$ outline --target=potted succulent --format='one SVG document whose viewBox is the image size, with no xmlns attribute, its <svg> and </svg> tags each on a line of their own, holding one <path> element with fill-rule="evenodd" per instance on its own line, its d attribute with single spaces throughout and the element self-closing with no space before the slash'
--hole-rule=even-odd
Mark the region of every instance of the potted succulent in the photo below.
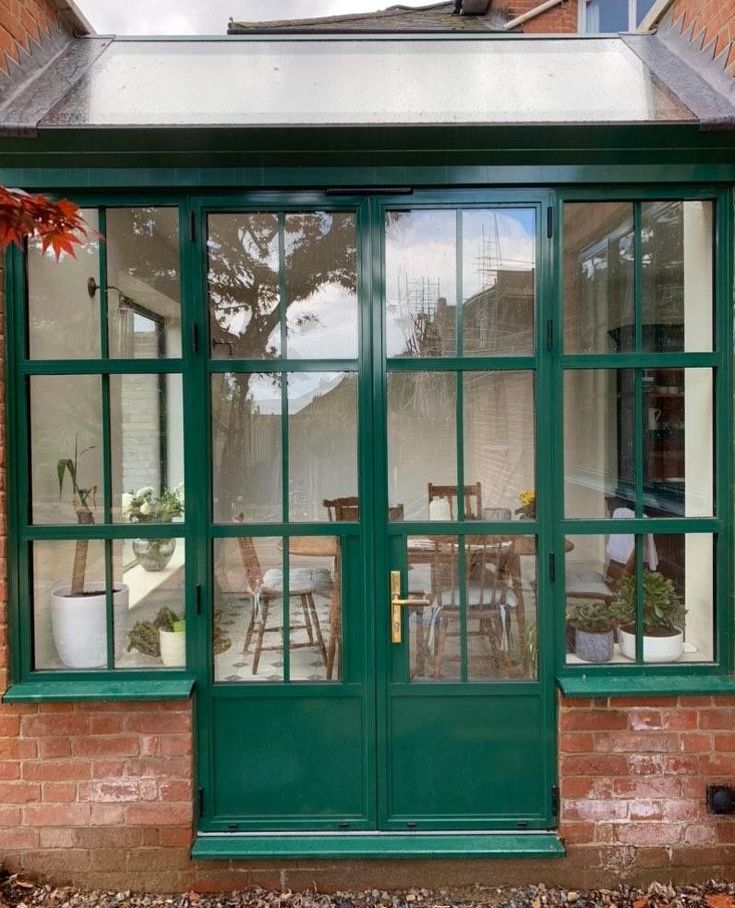
<svg viewBox="0 0 735 908">
<path fill-rule="evenodd" d="M 602 663 L 610 661 L 614 652 L 615 629 L 622 615 L 621 609 L 614 603 L 607 603 L 601 600 L 580 600 L 569 603 L 567 610 L 567 622 L 574 630 L 574 652 L 582 660 L 593 663 Z"/>
<path fill-rule="evenodd" d="M 64 665 L 70 668 L 87 669 L 107 667 L 107 623 L 106 584 L 104 580 L 86 581 L 89 539 L 80 539 L 76 541 L 71 583 L 55 587 L 51 595 L 51 614 L 53 638 L 58 655 Z M 79 460 L 94 447 L 79 450 L 76 440 L 73 458 L 62 458 L 56 463 L 60 499 L 63 495 L 67 474 L 70 482 L 71 502 L 80 526 L 95 523 L 93 509 L 96 503 L 96 486 L 83 487 L 79 485 L 78 476 Z M 115 651 L 118 655 L 124 646 L 128 606 L 128 588 L 123 583 L 113 589 Z"/>
<path fill-rule="evenodd" d="M 657 571 L 643 571 L 643 661 L 649 663 L 677 662 L 683 652 L 683 631 L 685 610 L 672 581 Z M 621 609 L 622 620 L 618 630 L 618 638 L 622 654 L 633 661 L 636 656 L 636 586 L 635 577 L 631 575 L 624 580 L 619 589 L 616 604 Z"/>
<path fill-rule="evenodd" d="M 141 488 L 136 492 L 125 493 L 122 497 L 122 514 L 130 523 L 168 523 L 183 515 L 184 509 L 183 488 L 179 485 L 172 489 L 164 489 L 159 496 L 155 496 L 153 487 L 149 486 Z M 167 566 L 173 556 L 176 546 L 176 538 L 171 537 L 152 539 L 132 539 L 132 546 L 138 561 L 146 571 L 161 571 Z"/>
</svg>

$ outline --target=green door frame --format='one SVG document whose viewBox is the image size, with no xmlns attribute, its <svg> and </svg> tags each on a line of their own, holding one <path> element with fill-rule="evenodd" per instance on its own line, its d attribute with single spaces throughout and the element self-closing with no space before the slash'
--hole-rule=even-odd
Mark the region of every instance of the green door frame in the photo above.
<svg viewBox="0 0 735 908">
<path fill-rule="evenodd" d="M 398 523 L 376 520 L 374 589 L 379 593 L 374 606 L 378 620 L 376 659 L 378 683 L 378 727 L 380 782 L 378 786 L 380 823 L 388 829 L 499 829 L 552 828 L 556 821 L 553 789 L 557 779 L 556 740 L 556 701 L 553 668 L 554 619 L 552 593 L 545 567 L 551 547 L 551 529 L 553 464 L 539 455 L 552 428 L 550 351 L 546 349 L 546 325 L 556 309 L 552 269 L 552 246 L 547 215 L 553 202 L 552 193 L 542 189 L 457 189 L 417 191 L 409 195 L 373 197 L 371 207 L 374 259 L 373 311 L 376 317 L 373 356 L 375 467 L 378 514 L 388 514 L 387 481 L 387 377 L 389 369 L 384 349 L 384 212 L 388 210 L 500 208 L 532 208 L 535 212 L 537 270 L 535 326 L 535 354 L 530 356 L 448 357 L 437 360 L 392 360 L 390 371 L 433 370 L 533 370 L 536 396 L 536 461 L 537 519 L 522 528 L 537 536 L 538 679 L 534 682 L 506 681 L 463 684 L 407 684 L 408 646 L 395 647 L 389 640 L 388 570 L 400 568 L 405 582 L 405 548 L 398 561 L 390 549 L 407 534 L 436 534 L 438 524 L 425 521 Z M 443 820 L 390 818 L 390 736 L 388 719 L 392 686 L 403 680 L 402 689 L 414 695 L 441 696 L 451 702 L 456 697 L 516 696 L 523 690 L 537 689 L 541 704 L 544 749 L 542 791 L 546 793 L 534 817 L 499 816 L 480 823 L 471 817 Z M 458 520 L 448 532 L 477 532 L 476 525 Z M 495 532 L 519 533 L 518 521 L 494 525 Z M 457 436 L 462 439 L 461 399 L 457 407 Z M 458 484 L 463 485 L 462 459 L 458 451 Z"/>
<path fill-rule="evenodd" d="M 203 197 L 192 202 L 198 240 L 189 277 L 196 297 L 196 320 L 200 322 L 197 362 L 190 401 L 196 400 L 195 424 L 211 425 L 207 392 L 210 372 L 238 366 L 208 363 L 206 315 L 206 214 L 255 210 L 354 210 L 358 211 L 359 277 L 361 324 L 360 488 L 363 535 L 360 557 L 364 566 L 363 624 L 354 623 L 352 632 L 362 627 L 366 739 L 375 742 L 367 756 L 365 784 L 371 806 L 362 818 L 292 821 L 284 825 L 215 817 L 211 811 L 216 764 L 212 749 L 212 697 L 260 696 L 263 685 L 213 685 L 211 671 L 212 538 L 242 535 L 242 526 L 218 526 L 214 532 L 206 517 L 211 511 L 209 468 L 198 436 L 195 487 L 208 490 L 199 497 L 193 535 L 208 542 L 197 547 L 197 574 L 203 581 L 200 599 L 206 604 L 197 626 L 195 663 L 197 675 L 197 784 L 201 791 L 199 829 L 205 832 L 238 832 L 261 829 L 407 829 L 407 823 L 389 823 L 386 796 L 388 790 L 386 721 L 389 677 L 395 666 L 388 633 L 387 562 L 386 545 L 390 532 L 378 515 L 387 513 L 385 412 L 386 362 L 383 352 L 382 277 L 383 246 L 382 213 L 386 207 L 531 207 L 535 210 L 538 270 L 535 356 L 503 358 L 502 367 L 532 369 L 536 373 L 537 403 L 537 444 L 550 429 L 545 374 L 549 367 L 544 343 L 547 312 L 553 310 L 550 242 L 544 231 L 551 193 L 541 190 L 446 190 L 367 199 L 360 197 L 334 199 L 317 193 L 264 193 Z M 547 794 L 535 815 L 528 819 L 499 818 L 418 823 L 418 828 L 456 830 L 551 828 L 555 823 L 552 789 L 556 779 L 556 732 L 553 669 L 553 617 L 546 573 L 538 569 L 538 598 L 548 605 L 540 610 L 539 680 L 519 686 L 538 690 L 542 702 L 544 754 L 542 788 Z M 550 497 L 547 493 L 540 502 L 538 524 L 527 527 L 532 532 L 539 530 L 537 564 L 543 564 L 550 538 Z M 303 532 L 335 535 L 335 524 L 297 525 L 273 524 L 247 529 L 255 535 Z M 474 698 L 489 690 L 503 697 L 520 691 L 517 681 L 490 685 L 471 685 Z M 270 695 L 281 700 L 300 686 L 280 684 L 270 687 Z M 335 697 L 335 685 L 312 686 L 316 699 Z M 538 488 L 551 477 L 548 466 L 537 456 Z M 474 370 L 498 366 L 498 358 L 475 360 Z M 436 526 L 411 524 L 412 531 L 436 531 Z M 349 605 L 345 596 L 345 628 L 349 629 Z M 290 360 L 288 370 L 310 367 Z M 457 367 L 457 361 L 448 358 L 441 368 Z M 441 684 L 442 697 L 453 686 Z M 498 529 L 519 531 L 517 524 Z M 393 526 L 393 532 L 404 532 L 403 526 Z"/>
</svg>

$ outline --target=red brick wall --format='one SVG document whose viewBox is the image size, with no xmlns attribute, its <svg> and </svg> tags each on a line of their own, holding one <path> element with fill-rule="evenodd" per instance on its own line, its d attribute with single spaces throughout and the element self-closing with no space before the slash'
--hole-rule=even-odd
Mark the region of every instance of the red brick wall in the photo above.
<svg viewBox="0 0 735 908">
<path fill-rule="evenodd" d="M 676 27 L 683 31 L 688 31 L 693 25 L 693 37 L 705 47 L 714 42 L 714 57 L 726 51 L 727 69 L 730 74 L 735 76 L 735 6 L 735 0 L 675 0 L 670 9 Z"/>
<path fill-rule="evenodd" d="M 731 876 L 735 863 L 735 817 L 708 815 L 704 798 L 708 783 L 735 783 L 735 702 L 732 697 L 705 697 L 605 698 L 593 700 L 562 700 L 560 714 L 560 758 L 561 832 L 574 855 L 591 854 L 591 862 L 608 862 L 619 870 L 629 866 L 655 874 L 665 867 L 665 876 Z"/>
<path fill-rule="evenodd" d="M 0 71 L 7 73 L 9 69 L 9 61 L 20 62 L 22 53 L 30 53 L 33 45 L 40 46 L 45 38 L 49 37 L 52 31 L 57 30 L 60 26 L 59 18 L 52 0 L 0 0 Z"/>
<path fill-rule="evenodd" d="M 523 31 L 530 34 L 539 33 L 575 33 L 577 29 L 577 0 L 564 0 L 560 4 L 524 23 L 522 27 Z M 541 0 L 509 0 L 507 6 L 509 13 L 512 17 L 519 16 L 539 6 Z"/>
</svg>

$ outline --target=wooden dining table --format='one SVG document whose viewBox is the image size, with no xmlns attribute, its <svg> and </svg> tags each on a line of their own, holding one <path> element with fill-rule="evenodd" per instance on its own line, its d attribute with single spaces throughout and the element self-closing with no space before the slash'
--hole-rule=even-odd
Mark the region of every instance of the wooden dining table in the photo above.
<svg viewBox="0 0 735 908">
<path fill-rule="evenodd" d="M 341 551 L 339 537 L 330 535 L 289 536 L 288 550 L 290 555 L 317 558 L 334 558 L 333 586 L 329 611 L 329 633 L 327 649 L 326 678 L 331 681 L 334 673 L 335 661 L 339 664 L 338 654 L 342 653 Z M 532 535 L 499 535 L 482 534 L 485 545 L 499 545 L 508 547 L 507 563 L 512 587 L 516 600 L 516 617 L 520 639 L 525 641 L 526 631 L 526 620 L 520 557 L 537 555 L 536 537 Z M 458 546 L 455 536 L 442 535 L 429 537 L 407 537 L 407 559 L 409 564 L 429 564 L 435 556 L 435 542 L 444 542 Z M 565 539 L 565 553 L 573 550 L 574 546 L 570 539 Z M 521 646 L 525 668 L 526 649 Z M 467 544 L 472 552 L 472 541 Z"/>
</svg>

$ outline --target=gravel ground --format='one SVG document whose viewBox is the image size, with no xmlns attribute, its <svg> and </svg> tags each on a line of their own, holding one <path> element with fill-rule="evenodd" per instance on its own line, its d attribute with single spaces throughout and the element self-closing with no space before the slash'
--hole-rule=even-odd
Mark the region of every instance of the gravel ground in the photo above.
<svg viewBox="0 0 735 908">
<path fill-rule="evenodd" d="M 735 884 L 713 880 L 698 886 L 674 886 L 654 882 L 645 890 L 621 884 L 612 889 L 571 890 L 548 887 L 542 885 L 498 889 L 479 885 L 473 898 L 454 899 L 441 890 L 417 889 L 385 892 L 379 889 L 370 889 L 363 892 L 339 892 L 327 896 L 316 892 L 281 892 L 255 888 L 215 895 L 201 895 L 195 892 L 171 895 L 130 892 L 85 891 L 78 889 L 37 884 L 0 871 L 0 908 L 469 908 L 493 906 L 497 908 L 611 908 L 735 908 Z"/>
<path fill-rule="evenodd" d="M 72 888 L 35 884 L 18 876 L 0 875 L 0 908 L 471 908 L 491 905 L 500 908 L 617 908 L 735 908 L 735 883 L 713 881 L 700 885 L 689 885 L 676 888 L 666 884 L 652 883 L 646 891 L 622 884 L 612 889 L 572 890 L 535 885 L 519 888 L 503 888 L 477 887 L 475 898 L 457 900 L 440 890 L 413 889 L 405 891 L 384 891 L 376 889 L 359 892 L 342 892 L 326 895 L 313 892 L 269 891 L 257 888 L 216 895 L 202 895 L 192 892 L 176 895 L 98 891 L 84 891 Z"/>
</svg>

